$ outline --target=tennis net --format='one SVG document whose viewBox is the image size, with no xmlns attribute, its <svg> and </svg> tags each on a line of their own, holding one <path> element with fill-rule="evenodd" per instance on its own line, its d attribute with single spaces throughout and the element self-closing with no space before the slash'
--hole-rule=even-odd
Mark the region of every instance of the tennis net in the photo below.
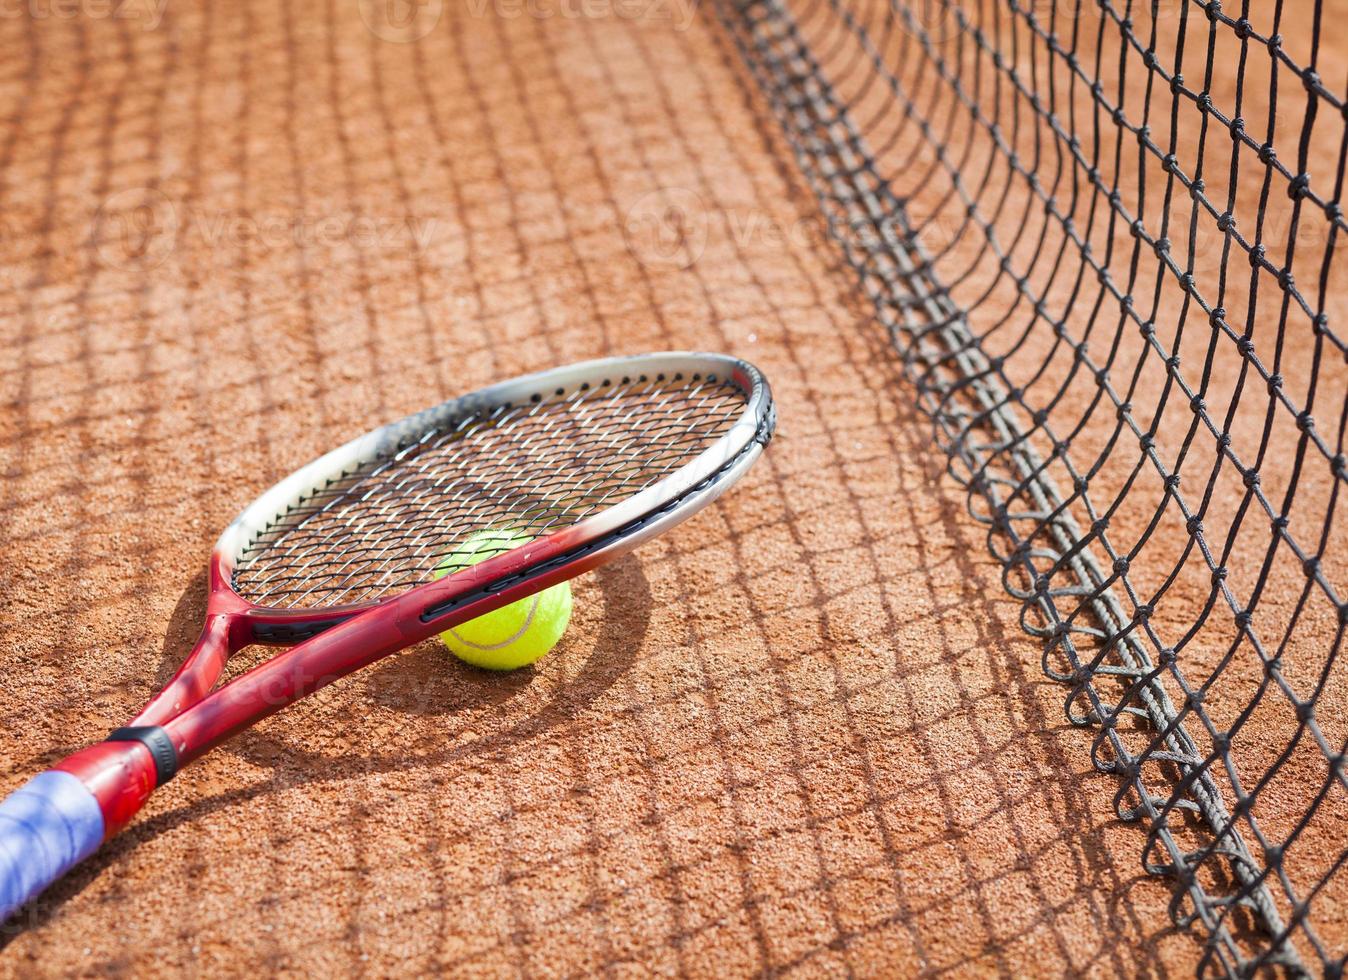
<svg viewBox="0 0 1348 980">
<path fill-rule="evenodd" d="M 1143 865 L 1173 882 L 1172 916 L 1204 938 L 1203 971 L 1243 976 L 1269 969 L 1341 975 L 1348 946 L 1348 777 L 1348 666 L 1343 659 L 1348 538 L 1340 500 L 1347 485 L 1348 361 L 1341 324 L 1348 291 L 1341 203 L 1348 145 L 1343 19 L 1324 3 L 1066 0 L 718 0 L 716 8 L 825 215 L 832 236 L 897 351 L 1015 597 L 1025 630 L 1042 640 L 1044 672 L 1066 685 L 1066 716 L 1090 732 L 1094 766 L 1118 777 L 1117 815 L 1144 825 Z"/>
</svg>

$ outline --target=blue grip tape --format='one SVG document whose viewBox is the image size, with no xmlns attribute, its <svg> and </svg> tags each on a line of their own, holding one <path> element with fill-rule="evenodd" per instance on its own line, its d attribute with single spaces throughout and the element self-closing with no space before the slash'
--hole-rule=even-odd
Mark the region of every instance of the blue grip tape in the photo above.
<svg viewBox="0 0 1348 980">
<path fill-rule="evenodd" d="M 59 769 L 40 773 L 0 802 L 0 922 L 4 920 L 98 848 L 103 838 L 104 824 L 102 814 L 96 798 L 76 776 Z"/>
</svg>

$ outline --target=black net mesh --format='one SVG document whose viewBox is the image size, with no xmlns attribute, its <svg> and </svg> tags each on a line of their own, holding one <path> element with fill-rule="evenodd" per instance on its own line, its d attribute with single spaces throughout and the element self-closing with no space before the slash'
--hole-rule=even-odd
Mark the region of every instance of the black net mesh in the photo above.
<svg viewBox="0 0 1348 980">
<path fill-rule="evenodd" d="M 1247 975 L 1266 967 L 1340 974 L 1348 947 L 1347 786 L 1348 680 L 1342 658 L 1348 537 L 1341 514 L 1348 387 L 1341 309 L 1348 296 L 1344 267 L 1345 71 L 1342 12 L 1319 3 L 1160 2 L 721 0 L 717 8 L 822 207 L 831 232 L 895 346 L 1004 571 L 1006 590 L 1023 604 L 1023 627 L 1043 640 L 1045 672 L 1068 686 L 1067 717 L 1093 730 L 1092 761 L 1120 778 L 1117 814 L 1145 825 L 1144 866 L 1174 882 L 1174 918 L 1201 931 L 1207 970 Z"/>
<path fill-rule="evenodd" d="M 233 589 L 251 602 L 273 608 L 322 607 L 369 602 L 469 566 L 539 536 L 576 523 L 639 492 L 679 469 L 723 436 L 744 413 L 747 398 L 739 387 L 715 375 L 660 374 L 605 379 L 525 396 L 519 403 L 496 404 L 439 418 L 434 424 L 405 433 L 388 451 L 351 466 L 276 516 L 240 553 L 234 574 Z"/>
</svg>

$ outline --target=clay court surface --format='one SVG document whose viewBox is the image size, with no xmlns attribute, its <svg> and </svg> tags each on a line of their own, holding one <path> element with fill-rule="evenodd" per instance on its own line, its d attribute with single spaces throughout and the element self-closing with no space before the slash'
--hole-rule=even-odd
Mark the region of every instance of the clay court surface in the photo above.
<svg viewBox="0 0 1348 980">
<path fill-rule="evenodd" d="M 382 38 L 356 3 L 204 5 L 173 0 L 153 29 L 143 15 L 0 20 L 0 389 L 0 671 L 3 791 L 134 715 L 191 645 L 204 605 L 204 562 L 221 527 L 256 494 L 313 456 L 377 424 L 501 378 L 592 356 L 666 349 L 715 349 L 751 359 L 769 376 L 779 403 L 779 438 L 735 493 L 633 556 L 576 582 L 576 617 L 560 647 L 535 668 L 500 677 L 465 667 L 428 642 L 277 715 L 176 777 L 131 828 L 6 927 L 0 967 L 7 975 L 379 975 L 441 971 L 467 975 L 1192 975 L 1200 946 L 1170 926 L 1167 887 L 1141 870 L 1142 831 L 1113 819 L 1114 780 L 1091 770 L 1088 733 L 1071 727 L 991 559 L 886 343 L 814 221 L 814 209 L 713 18 L 680 5 L 579 17 L 447 2 L 419 42 Z M 687 223 L 670 241 L 661 210 L 672 188 Z"/>
</svg>

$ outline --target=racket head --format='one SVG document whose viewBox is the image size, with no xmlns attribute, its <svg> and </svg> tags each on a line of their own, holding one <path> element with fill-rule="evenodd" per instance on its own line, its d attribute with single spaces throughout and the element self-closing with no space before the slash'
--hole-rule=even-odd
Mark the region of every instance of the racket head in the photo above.
<svg viewBox="0 0 1348 980">
<path fill-rule="evenodd" d="M 705 506 L 749 468 L 771 436 L 776 416 L 768 384 L 757 367 L 720 354 L 670 352 L 588 361 L 504 381 L 372 430 L 304 466 L 260 495 L 229 524 L 212 550 L 207 615 L 229 617 L 231 645 L 302 642 L 390 597 L 429 582 L 458 543 L 482 529 L 524 526 L 533 538 L 523 559 L 532 567 L 572 557 L 571 576 L 613 558 Z M 499 555 L 472 567 L 474 579 L 485 579 L 514 565 Z M 584 476 L 523 473 L 529 466 L 580 466 Z M 626 470 L 605 478 L 599 454 L 609 447 Z M 494 493 L 510 495 L 511 503 L 483 508 L 472 500 Z M 606 425 L 615 426 L 618 437 L 594 437 L 587 446 L 575 443 Z M 318 545 L 317 567 L 285 567 L 314 558 L 303 550 Z M 277 552 L 306 534 L 310 537 L 279 562 Z M 377 553 L 409 525 L 419 529 Z M 478 458 L 508 452 L 483 468 Z M 440 507 L 445 527 L 432 526 Z M 341 541 L 343 519 L 351 538 Z"/>
<path fill-rule="evenodd" d="M 109 740 L 71 756 L 57 767 L 78 777 L 96 797 L 110 833 L 125 823 L 153 790 L 184 765 L 242 729 L 334 680 L 442 631 L 608 561 L 706 506 L 750 467 L 772 436 L 776 416 L 767 382 L 751 364 L 721 355 L 673 353 L 587 362 L 498 384 L 374 430 L 303 467 L 259 497 L 224 532 L 213 553 L 206 623 L 201 639 L 173 679 L 132 722 Z M 528 531 L 485 560 L 464 554 L 462 566 L 443 574 L 446 554 L 481 530 Z M 298 643 L 212 691 L 230 652 L 254 642 Z"/>
</svg>

